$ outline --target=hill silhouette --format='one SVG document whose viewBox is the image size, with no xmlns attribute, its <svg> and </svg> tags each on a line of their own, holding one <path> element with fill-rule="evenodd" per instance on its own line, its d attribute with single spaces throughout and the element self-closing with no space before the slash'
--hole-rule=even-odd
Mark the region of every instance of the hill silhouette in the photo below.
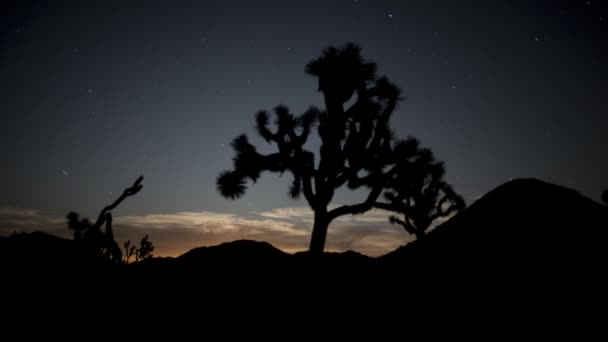
<svg viewBox="0 0 608 342">
<path fill-rule="evenodd" d="M 606 284 L 602 272 L 606 265 L 605 230 L 608 225 L 607 208 L 575 191 L 533 179 L 517 179 L 502 185 L 490 192 L 448 221 L 439 226 L 425 237 L 380 257 L 378 261 L 388 269 L 382 272 L 390 281 L 405 284 L 410 282 L 394 276 L 396 270 L 409 269 L 409 275 L 417 281 L 417 288 L 431 289 L 445 298 L 461 296 L 479 299 L 481 293 L 488 293 L 488 307 L 526 307 L 545 312 L 552 311 L 563 312 L 564 308 L 579 308 L 585 302 L 600 303 Z"/>
<path fill-rule="evenodd" d="M 357 252 L 349 251 L 341 253 L 329 252 L 322 255 L 315 255 L 309 252 L 300 252 L 293 254 L 285 253 L 268 243 L 249 240 L 238 240 L 214 246 L 195 248 L 175 258 L 154 258 L 128 265 L 136 276 L 156 281 L 169 277 L 181 283 L 202 284 L 206 287 L 229 286 L 246 282 L 252 286 L 251 278 L 260 286 L 288 281 L 298 287 L 321 280 L 336 284 L 345 284 L 368 275 L 376 264 L 375 259 Z"/>
<path fill-rule="evenodd" d="M 4 270 L 31 272 L 36 271 L 43 272 L 80 270 L 84 272 L 101 267 L 108 267 L 108 261 L 80 245 L 75 241 L 59 237 L 42 232 L 33 232 L 31 233 L 21 233 L 8 237 L 0 237 L 0 263 Z"/>
<path fill-rule="evenodd" d="M 289 255 L 266 242 L 260 242 L 252 240 L 235 240 L 237 241 L 223 243 L 216 246 L 204 247 L 200 247 L 193 249 L 177 258 L 178 261 L 188 263 L 193 262 L 195 263 L 201 260 L 225 260 L 228 262 L 237 262 L 254 263 L 279 259 L 287 257 Z"/>
</svg>

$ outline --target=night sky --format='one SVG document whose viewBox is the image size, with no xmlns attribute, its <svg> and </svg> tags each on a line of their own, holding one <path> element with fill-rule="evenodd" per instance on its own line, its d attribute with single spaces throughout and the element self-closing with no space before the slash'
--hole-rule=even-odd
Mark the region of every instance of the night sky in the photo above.
<svg viewBox="0 0 608 342">
<path fill-rule="evenodd" d="M 232 201 L 221 198 L 214 183 L 219 172 L 231 167 L 230 141 L 243 131 L 253 138 L 254 112 L 284 103 L 299 114 L 310 105 L 323 106 L 316 79 L 305 74 L 304 65 L 328 46 L 356 42 L 362 46 L 364 57 L 377 63 L 380 72 L 402 88 L 405 97 L 391 123 L 399 137 L 416 136 L 447 164 L 447 181 L 470 202 L 511 178 L 532 177 L 570 187 L 596 200 L 608 185 L 608 115 L 608 11 L 600 1 L 347 1 L 93 1 L 58 2 L 17 1 L 0 5 L 0 155 L 0 232 L 42 230 L 69 237 L 63 218 L 72 209 L 92 219 L 142 173 L 144 189 L 115 210 L 115 231 L 119 242 L 149 234 L 159 255 L 176 255 L 195 247 L 243 238 L 265 240 L 289 252 L 307 248 L 313 219 L 305 201 L 290 200 L 287 193 L 290 177 L 265 173 L 241 200 Z M 328 250 L 352 249 L 371 255 L 380 255 L 412 239 L 401 227 L 388 225 L 386 213 L 373 212 L 355 219 L 347 217 L 329 226 Z M 354 202 L 363 195 L 359 192 L 342 192 L 334 201 L 337 205 Z M 273 148 L 254 138 L 264 152 Z"/>
</svg>

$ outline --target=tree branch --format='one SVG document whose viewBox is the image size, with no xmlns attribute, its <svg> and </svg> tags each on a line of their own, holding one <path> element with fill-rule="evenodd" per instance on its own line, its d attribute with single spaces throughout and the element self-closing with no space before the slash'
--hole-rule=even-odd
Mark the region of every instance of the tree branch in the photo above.
<svg viewBox="0 0 608 342">
<path fill-rule="evenodd" d="M 462 206 L 460 205 L 459 200 L 458 198 L 454 198 L 454 202 L 450 202 L 450 203 L 446 209 L 446 210 L 443 209 L 443 205 L 448 201 L 451 200 L 454 195 L 450 194 L 445 194 L 439 202 L 438 201 L 437 212 L 431 216 L 431 219 L 436 219 L 440 217 L 444 217 L 449 215 L 453 212 L 460 210 Z"/>
<path fill-rule="evenodd" d="M 131 187 L 125 189 L 119 198 L 118 198 L 111 204 L 107 206 L 102 209 L 94 226 L 98 230 L 108 218 L 107 213 L 115 208 L 127 197 L 132 196 L 138 193 L 144 186 L 140 184 L 143 180 L 143 176 L 139 176 Z"/>
<path fill-rule="evenodd" d="M 398 165 L 394 165 L 386 174 L 379 175 L 380 179 L 370 192 L 368 196 L 364 202 L 353 205 L 344 205 L 334 209 L 329 212 L 329 216 L 332 220 L 340 216 L 348 214 L 353 215 L 363 213 L 375 207 L 386 210 L 393 211 L 393 206 L 389 204 L 380 202 L 376 202 L 384 189 L 388 180 L 394 175 L 398 168 Z"/>
</svg>

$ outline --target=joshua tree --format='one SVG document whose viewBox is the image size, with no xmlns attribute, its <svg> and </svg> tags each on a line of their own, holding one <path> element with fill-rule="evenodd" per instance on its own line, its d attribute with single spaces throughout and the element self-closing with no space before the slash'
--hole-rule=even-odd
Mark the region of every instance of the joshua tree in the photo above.
<svg viewBox="0 0 608 342">
<path fill-rule="evenodd" d="M 221 173 L 217 180 L 218 191 L 225 197 L 235 199 L 245 194 L 248 179 L 255 183 L 263 170 L 282 174 L 287 171 L 294 176 L 288 194 L 295 199 L 303 195 L 314 212 L 314 223 L 310 246 L 311 253 L 323 253 L 328 226 L 337 217 L 349 214 L 360 214 L 374 208 L 398 211 L 399 207 L 389 201 L 382 201 L 382 194 L 403 171 L 399 171 L 418 160 L 431 151 L 419 149 L 417 139 L 396 140 L 388 122 L 401 99 L 400 89 L 385 77 L 376 78 L 376 64 L 363 60 L 358 45 L 348 44 L 342 48 L 328 47 L 321 56 L 306 65 L 306 73 L 318 78 L 318 90 L 324 95 L 325 111 L 312 106 L 300 116 L 293 115 L 285 105 L 279 105 L 274 110 L 274 130 L 270 126 L 270 114 L 262 110 L 256 114 L 257 132 L 263 139 L 277 147 L 277 151 L 266 155 L 260 154 L 244 134 L 233 139 L 232 146 L 236 153 L 233 162 L 233 169 Z M 331 210 L 327 209 L 333 198 L 335 191 L 344 186 L 352 189 L 365 188 L 369 190 L 366 197 L 358 204 L 340 206 Z M 318 126 L 318 133 L 321 143 L 316 162 L 315 155 L 305 145 L 314 126 Z M 351 106 L 346 109 L 344 104 L 356 96 Z"/>
<path fill-rule="evenodd" d="M 140 242 L 140 247 L 137 249 L 135 245 L 131 245 L 131 240 L 127 240 L 123 245 L 125 249 L 124 262 L 126 264 L 128 264 L 131 257 L 134 256 L 136 262 L 147 259 L 153 257 L 152 253 L 154 249 L 154 247 L 148 239 L 149 239 L 147 234 Z"/>
<path fill-rule="evenodd" d="M 75 240 L 81 240 L 92 249 L 114 262 L 122 262 L 122 253 L 114 238 L 112 226 L 113 219 L 111 212 L 116 207 L 127 197 L 137 194 L 143 187 L 141 184 L 144 176 L 140 176 L 131 187 L 125 189 L 121 195 L 111 204 L 103 208 L 99 214 L 95 224 L 91 224 L 86 217 L 79 221 L 79 215 L 75 212 L 70 212 L 67 216 L 68 224 L 68 228 L 75 231 Z M 101 227 L 105 224 L 105 231 L 101 231 Z"/>
<path fill-rule="evenodd" d="M 136 261 L 139 261 L 154 257 L 153 256 L 152 253 L 154 249 L 154 247 L 150 241 L 148 239 L 148 235 L 146 235 L 140 242 L 140 248 L 135 250 L 135 255 Z"/>
<path fill-rule="evenodd" d="M 131 245 L 131 240 L 127 240 L 124 244 L 125 251 L 124 258 L 124 263 L 127 264 L 128 264 L 131 257 L 135 255 L 136 255 L 136 247 L 135 245 Z"/>
<path fill-rule="evenodd" d="M 391 184 L 390 189 L 383 195 L 403 216 L 403 220 L 395 216 L 390 216 L 390 222 L 401 225 L 407 232 L 413 235 L 418 239 L 425 235 L 432 222 L 438 218 L 445 217 L 465 207 L 465 203 L 462 197 L 455 193 L 451 186 L 442 179 L 445 172 L 443 164 L 434 161 L 430 152 L 425 152 L 421 158 L 410 166 L 401 169 L 402 174 L 398 175 Z"/>
<path fill-rule="evenodd" d="M 87 231 L 92 226 L 87 218 L 80 220 L 78 212 L 71 211 L 66 217 L 68 221 L 68 229 L 74 231 L 74 241 L 81 241 L 82 239 L 83 233 Z"/>
</svg>

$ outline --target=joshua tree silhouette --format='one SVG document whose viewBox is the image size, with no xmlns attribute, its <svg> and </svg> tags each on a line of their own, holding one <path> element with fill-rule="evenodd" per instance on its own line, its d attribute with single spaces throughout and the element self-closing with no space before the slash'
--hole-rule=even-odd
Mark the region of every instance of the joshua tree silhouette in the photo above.
<svg viewBox="0 0 608 342">
<path fill-rule="evenodd" d="M 135 245 L 131 245 L 131 240 L 127 240 L 123 245 L 125 249 L 124 262 L 126 264 L 128 264 L 131 257 L 135 255 L 135 262 L 151 258 L 153 257 L 152 253 L 154 249 L 154 247 L 150 241 L 148 235 L 144 235 L 146 236 L 140 241 L 140 246 L 138 249 Z"/>
<path fill-rule="evenodd" d="M 131 244 L 131 240 L 127 240 L 123 245 L 125 250 L 124 258 L 124 263 L 127 264 L 129 263 L 131 257 L 137 255 L 137 251 L 136 246 Z"/>
<path fill-rule="evenodd" d="M 144 176 L 140 176 L 131 187 L 125 189 L 121 195 L 111 204 L 103 208 L 99 214 L 95 224 L 91 224 L 87 218 L 79 219 L 79 215 L 75 212 L 70 212 L 67 216 L 69 230 L 74 230 L 74 239 L 78 241 L 82 240 L 89 247 L 110 260 L 116 262 L 122 262 L 122 253 L 114 238 L 112 223 L 113 220 L 111 211 L 119 205 L 125 198 L 136 194 L 144 187 L 141 184 Z M 105 223 L 105 233 L 100 229 Z"/>
<path fill-rule="evenodd" d="M 72 211 L 65 217 L 68 221 L 68 229 L 74 231 L 74 241 L 81 241 L 83 233 L 92 226 L 87 218 L 80 219 L 78 213 Z"/>
<path fill-rule="evenodd" d="M 445 173 L 444 165 L 433 160 L 433 155 L 429 151 L 424 153 L 421 158 L 410 166 L 399 170 L 401 174 L 393 180 L 388 191 L 384 193 L 385 198 L 403 215 L 403 220 L 395 216 L 390 216 L 390 222 L 401 225 L 407 232 L 413 235 L 418 239 L 425 235 L 432 222 L 441 217 L 445 217 L 465 207 L 465 203 L 462 197 L 454 192 L 451 186 L 442 180 Z"/>
<path fill-rule="evenodd" d="M 135 255 L 136 261 L 139 261 L 147 259 L 153 257 L 152 253 L 154 249 L 154 247 L 150 241 L 148 239 L 148 235 L 144 235 L 146 236 L 140 241 L 140 248 L 136 249 L 136 253 Z"/>
<path fill-rule="evenodd" d="M 256 113 L 257 133 L 269 143 L 276 145 L 278 151 L 267 155 L 260 154 L 244 134 L 233 139 L 232 146 L 236 153 L 233 162 L 233 169 L 222 172 L 217 179 L 218 190 L 224 197 L 235 199 L 243 195 L 247 188 L 247 178 L 255 182 L 263 171 L 282 173 L 289 171 L 293 176 L 293 182 L 289 190 L 290 197 L 296 199 L 303 195 L 314 212 L 314 223 L 310 246 L 310 253 L 323 253 L 328 225 L 339 216 L 350 214 L 360 214 L 374 208 L 400 212 L 403 206 L 395 201 L 381 201 L 384 190 L 400 191 L 396 181 L 407 175 L 406 171 L 414 167 L 434 162 L 430 150 L 420 148 L 417 139 L 396 140 L 389 124 L 390 118 L 402 98 L 400 89 L 385 77 L 376 78 L 376 64 L 362 59 L 360 47 L 352 43 L 340 48 L 330 47 L 324 50 L 320 57 L 310 62 L 306 67 L 307 73 L 318 78 L 318 91 L 324 94 L 325 111 L 312 106 L 300 116 L 293 115 L 285 105 L 279 105 L 274 110 L 274 129 L 270 128 L 270 116 L 265 110 Z M 327 209 L 336 190 L 346 185 L 349 189 L 368 188 L 369 192 L 364 200 L 357 204 L 340 206 L 331 210 Z M 316 164 L 314 153 L 304 147 L 315 124 L 321 143 Z M 353 96 L 357 96 L 352 105 L 345 109 L 345 105 Z"/>
</svg>

